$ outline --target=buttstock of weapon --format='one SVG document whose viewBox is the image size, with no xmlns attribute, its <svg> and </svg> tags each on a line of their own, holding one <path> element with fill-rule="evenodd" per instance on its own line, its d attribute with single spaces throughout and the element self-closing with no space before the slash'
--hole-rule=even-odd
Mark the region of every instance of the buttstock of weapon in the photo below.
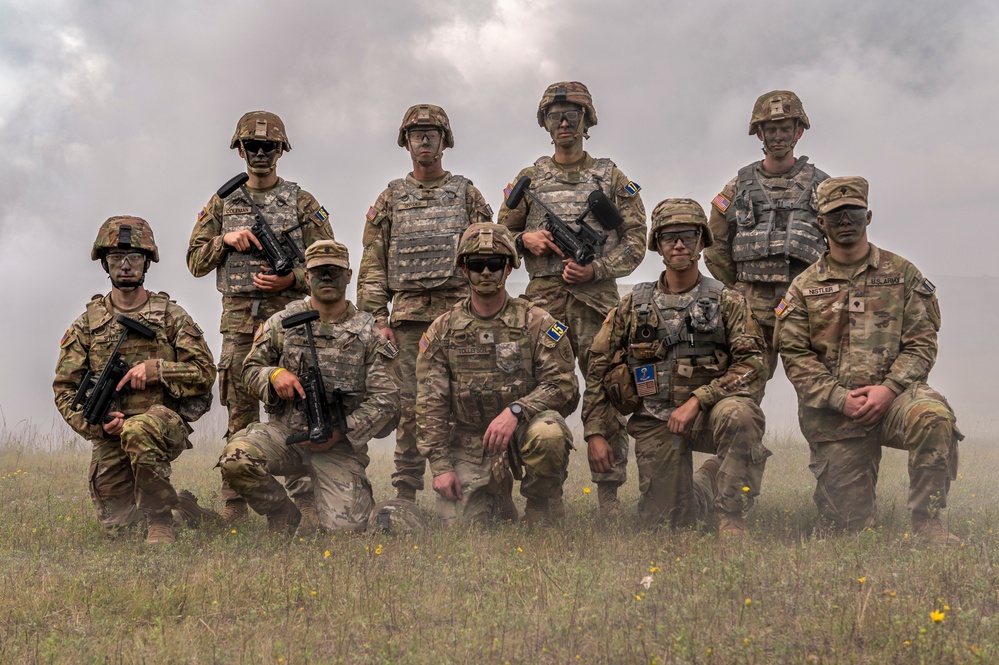
<svg viewBox="0 0 999 665">
<path fill-rule="evenodd" d="M 87 370 L 81 382 L 77 392 L 71 405 L 72 411 L 77 411 L 81 409 L 88 397 L 90 392 L 96 384 L 96 378 L 91 370 Z"/>
<path fill-rule="evenodd" d="M 598 189 L 593 191 L 588 197 L 588 206 L 591 210 L 593 215 L 604 229 L 613 230 L 621 226 L 623 222 L 623 218 L 620 212 L 614 204 L 606 196 L 603 191 Z"/>
<path fill-rule="evenodd" d="M 318 310 L 311 309 L 295 314 L 291 315 L 282 319 L 282 327 L 285 329 L 296 327 L 316 320 L 320 318 L 320 314 Z"/>
<path fill-rule="evenodd" d="M 224 184 L 217 190 L 217 194 L 220 198 L 225 199 L 235 191 L 248 182 L 249 176 L 245 171 L 232 178 Z"/>
<path fill-rule="evenodd" d="M 153 339 L 156 337 L 156 333 L 150 328 L 139 322 L 124 315 L 118 315 L 116 319 L 119 324 L 131 331 L 139 334 L 149 339 Z"/>
<path fill-rule="evenodd" d="M 531 178 L 527 176 L 522 176 L 517 182 L 511 191 L 506 201 L 508 208 L 513 209 L 519 205 L 523 199 L 525 192 L 531 183 Z"/>
</svg>

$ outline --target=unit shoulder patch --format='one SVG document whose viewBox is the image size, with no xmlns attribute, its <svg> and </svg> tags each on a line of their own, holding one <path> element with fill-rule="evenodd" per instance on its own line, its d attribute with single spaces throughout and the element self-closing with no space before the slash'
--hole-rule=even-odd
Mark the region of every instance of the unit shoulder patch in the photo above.
<svg viewBox="0 0 999 665">
<path fill-rule="evenodd" d="M 637 194 L 641 191 L 641 186 L 634 182 L 629 180 L 623 187 L 623 192 L 630 196 L 633 196 Z"/>
<path fill-rule="evenodd" d="M 329 218 L 329 214 L 325 207 L 321 206 L 313 213 L 313 217 L 316 221 L 316 222 L 321 224 L 326 222 Z"/>
<path fill-rule="evenodd" d="M 386 343 L 378 348 L 378 351 L 387 357 L 393 359 L 397 357 L 399 353 L 399 349 L 394 343 L 390 341 L 386 341 Z"/>
</svg>

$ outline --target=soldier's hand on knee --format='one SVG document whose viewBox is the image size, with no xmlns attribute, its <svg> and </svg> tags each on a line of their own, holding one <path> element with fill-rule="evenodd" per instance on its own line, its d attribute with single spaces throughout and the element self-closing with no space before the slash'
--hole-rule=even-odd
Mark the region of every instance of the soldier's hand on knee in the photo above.
<svg viewBox="0 0 999 665">
<path fill-rule="evenodd" d="M 862 397 L 867 399 L 852 418 L 864 426 L 872 426 L 881 420 L 893 402 L 896 396 L 892 390 L 883 385 L 872 385 L 863 387 L 850 392 L 849 396 Z"/>
<path fill-rule="evenodd" d="M 867 396 L 864 394 L 854 394 L 858 391 L 851 391 L 847 396 L 844 405 L 843 414 L 852 419 L 856 419 L 859 411 L 867 401 Z"/>
<path fill-rule="evenodd" d="M 596 473 L 608 473 L 614 470 L 615 463 L 613 450 L 603 435 L 596 434 L 591 436 L 587 440 L 587 450 L 588 460 L 591 472 Z"/>
<path fill-rule="evenodd" d="M 315 442 L 307 441 L 296 444 L 315 453 L 324 453 L 329 451 L 336 445 L 345 439 L 345 436 L 336 428 L 330 438 L 323 442 Z"/>
<path fill-rule="evenodd" d="M 292 400 L 297 396 L 303 399 L 307 398 L 303 387 L 297 376 L 285 369 L 280 368 L 272 373 L 270 377 L 270 381 L 276 393 L 281 399 L 288 400 Z"/>
<path fill-rule="evenodd" d="M 232 231 L 223 235 L 222 240 L 223 244 L 233 248 L 239 252 L 248 252 L 253 246 L 258 250 L 262 250 L 262 246 L 254 234 L 248 229 L 237 231 Z"/>
<path fill-rule="evenodd" d="M 576 285 L 591 282 L 594 278 L 594 269 L 592 264 L 581 266 L 570 259 L 566 259 L 562 262 L 564 267 L 562 276 L 564 281 L 568 284 Z"/>
<path fill-rule="evenodd" d="M 667 427 L 672 434 L 679 435 L 686 435 L 689 431 L 692 424 L 700 412 L 700 404 L 696 397 L 691 397 L 682 405 L 673 410 L 667 423 Z"/>
<path fill-rule="evenodd" d="M 124 386 L 128 385 L 135 390 L 141 390 L 145 389 L 147 382 L 147 373 L 145 363 L 141 361 L 134 366 L 130 368 L 116 386 L 116 390 L 120 391 Z"/>
<path fill-rule="evenodd" d="M 542 256 L 554 253 L 561 257 L 565 255 L 554 242 L 554 238 L 550 232 L 546 230 L 540 230 L 532 232 L 524 232 L 521 236 L 521 241 L 525 249 L 537 256 Z"/>
<path fill-rule="evenodd" d="M 107 413 L 111 420 L 103 424 L 103 429 L 106 434 L 113 437 L 121 434 L 123 428 L 124 418 L 124 413 L 117 411 Z"/>
<path fill-rule="evenodd" d="M 276 293 L 284 290 L 294 285 L 295 281 L 295 277 L 294 273 L 289 273 L 283 276 L 279 276 L 275 274 L 267 274 L 263 270 L 253 276 L 253 282 L 254 286 L 262 291 L 269 293 Z"/>
<path fill-rule="evenodd" d="M 462 491 L 461 484 L 456 473 L 452 471 L 443 473 L 433 478 L 432 485 L 434 491 L 449 501 L 456 501 L 462 499 Z"/>
<path fill-rule="evenodd" d="M 508 407 L 492 420 L 483 437 L 483 444 L 486 451 L 490 454 L 496 454 L 505 451 L 514 433 L 519 422 L 517 416 L 512 413 Z"/>
</svg>

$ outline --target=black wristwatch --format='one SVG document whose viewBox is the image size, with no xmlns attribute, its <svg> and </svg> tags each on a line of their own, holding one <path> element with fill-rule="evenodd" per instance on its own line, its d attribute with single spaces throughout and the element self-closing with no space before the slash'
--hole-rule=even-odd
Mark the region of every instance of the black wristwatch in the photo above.
<svg viewBox="0 0 999 665">
<path fill-rule="evenodd" d="M 525 253 L 525 247 L 523 241 L 523 234 L 521 234 L 516 237 L 515 242 L 515 247 L 519 254 L 524 255 Z"/>
<path fill-rule="evenodd" d="M 512 403 L 508 407 L 513 415 L 519 420 L 517 421 L 522 421 L 524 417 L 524 411 L 521 405 L 516 403 Z"/>
</svg>

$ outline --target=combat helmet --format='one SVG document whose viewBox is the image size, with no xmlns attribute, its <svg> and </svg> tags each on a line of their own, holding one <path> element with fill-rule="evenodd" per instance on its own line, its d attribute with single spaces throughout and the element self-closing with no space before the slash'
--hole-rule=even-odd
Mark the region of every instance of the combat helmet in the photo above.
<svg viewBox="0 0 999 665">
<path fill-rule="evenodd" d="M 422 126 L 439 128 L 443 135 L 443 145 L 447 148 L 453 148 L 454 140 L 448 117 L 445 111 L 439 106 L 428 104 L 418 104 L 410 107 L 406 112 L 400 126 L 397 141 L 400 147 L 406 147 L 406 133 L 410 128 Z"/>
<path fill-rule="evenodd" d="M 552 104 L 562 102 L 567 102 L 579 105 L 584 110 L 584 129 L 597 125 L 597 115 L 593 105 L 592 98 L 587 88 L 583 83 L 574 81 L 555 82 L 547 87 L 540 101 L 537 114 L 538 124 L 545 129 L 545 116 L 547 108 Z"/>
<path fill-rule="evenodd" d="M 756 100 L 750 122 L 748 135 L 756 135 L 760 124 L 764 122 L 783 120 L 789 118 L 799 120 L 806 130 L 811 127 L 807 116 L 804 111 L 802 103 L 798 96 L 793 92 L 785 90 L 775 90 L 762 95 Z"/>
<path fill-rule="evenodd" d="M 465 257 L 474 254 L 497 254 L 511 257 L 511 262 L 514 268 L 519 268 L 520 260 L 513 238 L 506 226 L 489 222 L 479 222 L 469 226 L 463 234 L 460 241 L 456 258 L 456 265 L 460 267 L 463 263 Z"/>
<path fill-rule="evenodd" d="M 426 527 L 426 522 L 418 506 L 412 501 L 396 498 L 376 505 L 371 511 L 368 521 L 367 529 L 371 532 L 382 532 L 392 534 L 405 534 L 423 531 Z"/>
<path fill-rule="evenodd" d="M 704 210 L 698 202 L 689 198 L 671 198 L 660 202 L 653 211 L 651 217 L 651 225 L 647 245 L 649 250 L 658 251 L 657 237 L 660 230 L 669 226 L 688 224 L 697 225 L 701 230 L 703 247 L 710 247 L 713 243 L 713 237 Z"/>
<path fill-rule="evenodd" d="M 150 226 L 144 219 L 137 217 L 124 215 L 110 217 L 101 225 L 91 251 L 91 260 L 103 260 L 108 251 L 118 249 L 130 249 L 144 252 L 152 262 L 159 262 L 158 249 Z"/>
<path fill-rule="evenodd" d="M 280 144 L 285 152 L 291 151 L 292 148 L 288 139 L 283 121 L 276 114 L 262 110 L 247 112 L 237 122 L 236 128 L 230 143 L 230 149 L 234 149 L 242 140 L 253 140 L 272 141 Z"/>
</svg>

